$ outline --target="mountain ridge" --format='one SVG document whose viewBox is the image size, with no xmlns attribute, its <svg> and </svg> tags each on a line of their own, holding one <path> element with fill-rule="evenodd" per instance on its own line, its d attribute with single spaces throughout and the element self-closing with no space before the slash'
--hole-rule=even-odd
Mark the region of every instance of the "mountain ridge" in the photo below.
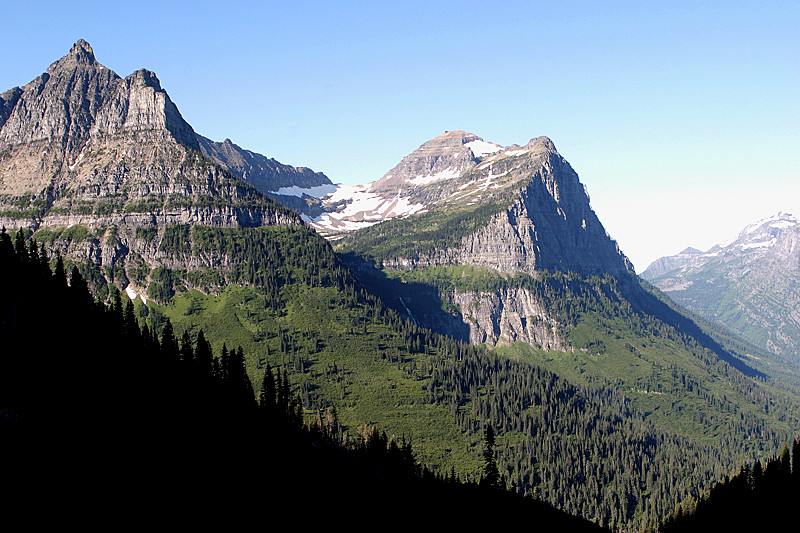
<svg viewBox="0 0 800 533">
<path fill-rule="evenodd" d="M 265 199 L 267 190 L 287 186 L 331 183 L 324 174 L 290 166 L 240 148 L 231 142 L 215 143 L 195 133 L 161 85 L 155 73 L 142 68 L 123 79 L 96 61 L 93 49 L 85 40 L 78 40 L 67 55 L 52 63 L 44 73 L 24 86 L 7 90 L 0 98 L 0 219 L 8 227 L 48 225 L 47 216 L 54 209 L 75 213 L 74 204 L 79 202 L 84 220 L 95 207 L 105 214 L 130 208 L 129 204 L 173 197 L 201 199 L 222 193 L 229 205 L 246 204 L 239 211 L 215 207 L 201 220 L 214 224 L 243 224 L 278 223 L 280 219 L 270 214 L 277 209 Z M 187 221 L 183 210 L 168 210 L 162 201 L 161 210 Z M 3 208 L 4 204 L 27 211 L 27 217 Z M 260 214 L 249 208 L 261 203 Z M 123 224 L 127 217 L 117 217 Z"/>
<path fill-rule="evenodd" d="M 740 231 L 732 241 L 716 245 L 700 254 L 670 256 L 658 259 L 642 273 L 643 277 L 664 291 L 675 301 L 701 316 L 718 321 L 756 345 L 778 354 L 797 358 L 800 353 L 800 315 L 797 311 L 800 299 L 800 222 L 790 213 L 780 213 L 750 224 Z"/>
</svg>

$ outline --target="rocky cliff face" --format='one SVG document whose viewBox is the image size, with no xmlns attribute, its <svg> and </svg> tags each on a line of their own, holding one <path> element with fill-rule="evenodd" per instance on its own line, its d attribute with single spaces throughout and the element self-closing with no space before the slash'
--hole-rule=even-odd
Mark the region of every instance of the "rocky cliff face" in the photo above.
<svg viewBox="0 0 800 533">
<path fill-rule="evenodd" d="M 523 272 L 530 274 L 538 270 L 569 271 L 584 273 L 623 275 L 632 270 L 632 266 L 603 228 L 590 206 L 588 196 L 577 175 L 563 158 L 554 149 L 548 151 L 541 160 L 541 165 L 513 198 L 513 203 L 493 217 L 488 225 L 462 239 L 461 245 L 446 254 L 451 262 L 484 266 L 508 273 Z"/>
<path fill-rule="evenodd" d="M 517 341 L 526 343 L 542 349 L 566 351 L 571 347 L 561 332 L 561 326 L 549 313 L 545 306 L 524 288 L 508 288 L 495 292 L 469 292 L 455 291 L 448 296 L 449 301 L 460 309 L 463 314 L 462 320 L 469 328 L 469 342 L 473 344 L 484 344 L 491 346 L 512 344 Z"/>
<path fill-rule="evenodd" d="M 471 162 L 461 174 L 419 185 L 404 193 L 425 205 L 424 211 L 348 235 L 342 241 L 341 249 L 374 257 L 387 269 L 404 269 L 430 266 L 469 265 L 490 268 L 510 275 L 519 272 L 531 274 L 543 270 L 598 274 L 626 275 L 633 271 L 632 265 L 605 230 L 590 205 L 588 194 L 574 171 L 547 137 L 532 139 L 525 147 L 514 146 L 488 153 L 478 162 L 470 155 Z M 418 152 L 424 157 L 408 157 L 397 168 L 403 168 L 403 184 L 412 183 L 406 172 L 420 162 L 442 161 L 442 157 L 430 155 L 432 142 L 440 151 L 443 140 L 453 141 L 452 135 L 426 143 Z M 425 240 L 426 233 L 436 231 L 446 223 L 452 228 L 444 238 Z M 393 249 L 402 251 L 383 253 L 381 249 L 394 240 L 404 244 Z M 388 185 L 379 183 L 372 187 L 378 189 Z M 478 139 L 468 133 L 463 139 Z M 460 155 L 448 161 L 463 161 Z M 477 217 L 481 223 L 469 225 Z M 390 172 L 389 179 L 394 181 L 395 175 Z M 480 141 L 485 146 L 497 146 Z"/>
<path fill-rule="evenodd" d="M 748 226 L 730 243 L 715 246 L 705 252 L 660 258 L 641 275 L 669 294 L 675 301 L 706 318 L 719 321 L 755 344 L 779 354 L 794 356 L 800 354 L 800 224 L 792 214 L 781 213 Z M 665 264 L 671 264 L 674 268 L 661 268 Z"/>
<path fill-rule="evenodd" d="M 242 148 L 227 139 L 222 142 L 216 142 L 199 135 L 197 137 L 202 153 L 237 176 L 251 184 L 260 191 L 266 193 L 275 193 L 281 189 L 290 187 L 309 188 L 332 184 L 330 179 L 321 172 L 317 172 L 305 167 L 294 167 L 280 163 L 274 159 Z"/>
<path fill-rule="evenodd" d="M 23 87 L 4 92 L 0 101 L 0 224 L 10 228 L 22 227 L 59 235 L 59 228 L 81 227 L 96 240 L 84 239 L 80 247 L 71 242 L 51 241 L 53 248 L 72 254 L 76 259 L 96 261 L 101 268 L 116 268 L 132 249 L 144 262 L 154 267 L 164 258 L 148 252 L 148 246 L 138 240 L 142 228 L 161 236 L 164 228 L 174 224 L 226 227 L 253 227 L 267 225 L 301 225 L 300 216 L 273 201 L 237 175 L 246 176 L 261 184 L 281 185 L 280 178 L 304 179 L 301 183 L 326 182 L 328 178 L 305 169 L 295 170 L 251 152 L 247 153 L 229 142 L 215 143 L 197 135 L 181 115 L 153 72 L 142 69 L 123 79 L 97 62 L 92 49 L 84 40 L 78 41 L 66 56 L 52 64 L 45 73 Z M 278 177 L 269 182 L 266 176 L 271 172 Z M 113 227 L 113 238 L 105 233 Z"/>
<path fill-rule="evenodd" d="M 365 258 L 379 269 L 406 271 L 466 266 L 486 270 L 505 278 L 521 275 L 535 277 L 542 271 L 574 272 L 584 276 L 613 276 L 627 279 L 633 272 L 632 265 L 604 229 L 591 207 L 588 195 L 577 174 L 546 137 L 533 138 L 526 146 L 503 147 L 486 142 L 474 135 L 459 131 L 446 133 L 424 144 L 368 189 L 375 194 L 394 194 L 423 209 L 346 235 L 337 244 L 340 251 Z M 459 309 L 458 320 L 468 328 L 470 342 L 493 344 L 522 341 L 552 349 L 568 349 L 569 342 L 559 335 L 560 326 L 546 311 L 546 306 L 523 286 L 513 287 L 499 291 L 451 292 L 439 293 L 445 305 L 454 305 Z M 416 310 L 425 325 L 464 338 L 463 328 L 447 319 Z M 398 311 L 414 314 L 414 309 L 399 305 Z M 406 293 L 404 297 L 413 306 L 414 293 Z"/>
</svg>

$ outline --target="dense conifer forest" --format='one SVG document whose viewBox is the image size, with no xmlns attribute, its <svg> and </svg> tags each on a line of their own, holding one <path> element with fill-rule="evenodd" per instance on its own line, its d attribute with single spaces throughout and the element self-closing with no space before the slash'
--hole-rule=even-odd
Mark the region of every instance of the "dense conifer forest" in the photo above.
<svg viewBox="0 0 800 533">
<path fill-rule="evenodd" d="M 778 455 L 770 458 L 763 465 L 761 461 L 743 465 L 737 474 L 723 479 L 697 501 L 690 499 L 679 505 L 663 524 L 662 532 L 688 532 L 716 530 L 733 531 L 768 529 L 775 530 L 794 530 L 799 522 L 796 504 L 800 498 L 800 441 L 794 439 L 791 449 L 785 444 Z"/>
<path fill-rule="evenodd" d="M 4 231 L 0 235 L 0 333 L 4 346 L 0 362 L 0 422 L 7 468 L 4 473 L 5 501 L 19 518 L 43 506 L 86 524 L 100 524 L 111 516 L 128 524 L 155 519 L 183 524 L 224 522 L 228 528 L 251 522 L 251 512 L 293 514 L 300 520 L 307 510 L 331 518 L 356 507 L 360 519 L 390 519 L 396 524 L 417 522 L 408 509 L 428 513 L 428 523 L 475 524 L 530 519 L 545 527 L 595 531 L 601 528 L 509 489 L 497 473 L 491 438 L 488 433 L 484 474 L 478 483 L 459 480 L 455 473 L 436 474 L 418 461 L 411 442 L 388 437 L 375 426 L 351 439 L 343 434 L 334 409 L 309 414 L 292 386 L 286 368 L 281 373 L 266 365 L 257 395 L 246 372 L 244 349 L 222 346 L 217 355 L 201 329 L 193 339 L 186 330 L 179 336 L 167 319 L 160 333 L 138 324 L 133 303 L 114 291 L 108 303 L 94 300 L 77 266 L 67 276 L 60 256 L 52 272 L 47 254 L 19 231 L 15 243 Z M 449 510 L 456 506 L 474 510 L 453 515 Z"/>
<path fill-rule="evenodd" d="M 4 400 L 6 420 L 26 420 L 19 435 L 32 434 L 41 417 L 98 438 L 90 459 L 83 447 L 68 452 L 94 464 L 118 461 L 120 441 L 132 460 L 119 467 L 134 477 L 168 461 L 178 483 L 199 476 L 196 465 L 224 455 L 231 467 L 213 461 L 203 479 L 222 478 L 215 486 L 232 485 L 231 472 L 239 470 L 255 483 L 262 472 L 291 467 L 296 494 L 311 494 L 321 486 L 318 498 L 353 501 L 340 490 L 325 491 L 314 476 L 361 486 L 360 478 L 346 477 L 352 467 L 321 466 L 314 456 L 354 457 L 376 447 L 409 466 L 408 445 L 413 444 L 416 477 L 436 483 L 466 482 L 457 489 L 468 500 L 485 477 L 519 497 L 529 496 L 602 525 L 628 530 L 653 529 L 680 503 L 701 494 L 741 464 L 742 454 L 734 449 L 688 438 L 653 424 L 617 389 L 586 380 L 572 383 L 522 357 L 495 354 L 415 325 L 367 291 L 321 238 L 303 227 L 237 229 L 176 227 L 160 245 L 166 253 L 215 259 L 219 268 L 191 271 L 161 268 L 147 292 L 159 302 L 130 302 L 89 263 L 58 262 L 44 255 L 36 235 L 27 240 L 23 231 L 5 245 L 2 278 L 12 308 L 4 307 L 3 325 L 16 324 L 10 353 L 30 353 L 28 358 L 5 357 L 3 393 L 18 404 Z M 570 325 L 579 319 L 574 307 L 595 307 L 601 317 L 615 318 L 615 286 L 609 280 L 594 286 L 581 279 L 553 275 L 531 284 L 555 302 L 570 301 L 561 311 Z M 287 427 L 296 428 L 277 440 L 264 412 L 274 391 Z M 289 447 L 273 452 L 286 460 L 263 466 L 272 453 L 264 442 Z M 56 442 L 51 424 L 43 424 L 41 442 Z M 69 338 L 81 340 L 74 356 L 66 348 Z M 492 449 L 496 471 L 487 469 L 487 449 Z M 335 443 L 333 451 L 321 452 L 320 440 Z M 766 441 L 781 438 L 758 425 Z M 673 325 L 659 333 L 683 338 Z M 741 416 L 743 430 L 760 421 Z M 632 313 L 632 329 L 647 318 Z M 88 287 L 106 303 L 98 304 L 88 294 Z M 133 340 L 123 340 L 118 328 L 129 331 Z M 385 493 L 369 490 L 361 499 Z M 52 457 L 50 449 L 42 448 L 42 457 Z M 770 399 L 772 409 L 787 409 Z"/>
</svg>

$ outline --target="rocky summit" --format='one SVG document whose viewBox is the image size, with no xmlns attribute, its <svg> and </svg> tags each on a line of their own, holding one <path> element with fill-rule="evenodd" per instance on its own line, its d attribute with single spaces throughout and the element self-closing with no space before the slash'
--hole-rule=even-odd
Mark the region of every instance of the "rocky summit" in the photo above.
<svg viewBox="0 0 800 533">
<path fill-rule="evenodd" d="M 530 273 L 543 269 L 601 274 L 625 274 L 632 270 L 631 264 L 605 230 L 590 206 L 589 196 L 572 167 L 557 151 L 552 141 L 546 137 L 535 138 L 525 145 L 500 146 L 463 131 L 454 131 L 438 136 L 407 156 L 381 179 L 365 187 L 362 194 L 371 195 L 371 210 L 367 210 L 367 199 L 353 193 L 350 200 L 339 198 L 338 211 L 326 213 L 310 221 L 311 225 L 342 240 L 343 249 L 371 254 L 389 268 L 465 264 L 490 268 L 507 273 L 523 272 Z M 355 229 L 367 227 L 386 219 L 397 219 L 394 224 L 377 226 L 348 235 L 332 233 L 337 229 Z M 425 234 L 434 227 L 441 233 L 445 222 L 453 227 L 434 242 L 426 241 Z M 406 206 L 406 211 L 398 213 L 399 205 Z M 469 225 L 479 219 L 481 224 Z"/>
<path fill-rule="evenodd" d="M 787 213 L 780 213 L 747 226 L 731 242 L 716 245 L 705 252 L 693 251 L 658 259 L 641 275 L 669 294 L 672 299 L 694 312 L 713 320 L 717 320 L 757 345 L 779 354 L 795 357 L 800 353 L 800 249 L 800 223 L 795 216 Z"/>
<path fill-rule="evenodd" d="M 28 228 L 55 251 L 80 263 L 89 260 L 105 279 L 115 277 L 120 289 L 138 277 L 140 286 L 149 282 L 144 270 L 176 262 L 165 253 L 165 233 L 176 234 L 189 247 L 193 239 L 191 228 L 202 225 L 223 228 L 301 225 L 300 215 L 269 198 L 266 192 L 286 187 L 330 184 L 328 177 L 305 168 L 295 168 L 241 148 L 227 140 L 219 144 L 197 134 L 184 119 L 153 72 L 141 68 L 124 79 L 97 62 L 91 45 L 80 39 L 67 55 L 50 65 L 44 73 L 23 87 L 15 87 L 0 95 L 0 223 L 7 228 Z"/>
<path fill-rule="evenodd" d="M 503 147 L 462 131 L 449 131 L 423 144 L 380 179 L 345 198 L 340 190 L 321 200 L 335 208 L 309 222 L 336 240 L 337 251 L 365 263 L 355 268 L 410 280 L 420 278 L 425 282 L 378 286 L 389 302 L 398 302 L 397 310 L 427 327 L 478 344 L 507 344 L 519 341 L 558 350 L 569 349 L 570 343 L 561 332 L 562 325 L 521 279 L 534 279 L 546 271 L 629 279 L 634 268 L 604 228 L 591 207 L 589 196 L 576 173 L 548 137 L 534 138 L 525 145 Z M 443 286 L 440 281 L 430 282 L 441 275 L 458 277 Z M 398 206 L 406 206 L 405 212 L 398 213 Z"/>
<path fill-rule="evenodd" d="M 44 73 L 23 87 L 16 87 L 0 95 L 0 221 L 7 226 L 41 226 L 117 224 L 138 226 L 160 222 L 200 223 L 227 226 L 298 223 L 295 216 L 267 201 L 262 193 L 288 186 L 304 186 L 331 183 L 324 175 L 304 168 L 297 169 L 245 150 L 228 141 L 219 144 L 194 133 L 153 72 L 142 69 L 123 79 L 96 61 L 92 47 L 80 39 L 67 55 L 50 65 Z"/>
</svg>

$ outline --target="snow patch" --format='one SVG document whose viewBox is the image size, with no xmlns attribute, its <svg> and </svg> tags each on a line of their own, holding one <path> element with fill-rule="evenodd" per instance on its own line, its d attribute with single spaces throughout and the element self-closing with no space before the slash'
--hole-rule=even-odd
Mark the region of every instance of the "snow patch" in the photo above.
<svg viewBox="0 0 800 533">
<path fill-rule="evenodd" d="M 789 220 L 782 220 L 780 221 L 772 223 L 768 226 L 772 228 L 783 229 L 795 226 L 798 223 L 795 221 L 793 222 Z"/>
<path fill-rule="evenodd" d="M 460 171 L 454 168 L 449 168 L 435 174 L 424 176 L 419 176 L 412 179 L 407 182 L 416 186 L 429 184 L 438 181 L 450 179 L 460 176 Z"/>
<path fill-rule="evenodd" d="M 303 188 L 296 186 L 286 187 L 282 187 L 276 191 L 273 192 L 275 194 L 290 196 L 302 197 L 304 194 L 318 199 L 333 193 L 338 189 L 337 185 L 331 184 L 326 184 L 315 187 L 307 188 Z"/>
<path fill-rule="evenodd" d="M 742 250 L 749 249 L 760 248 L 771 247 L 776 243 L 777 239 L 773 237 L 773 238 L 767 241 L 760 242 L 756 243 L 745 244 L 741 245 Z"/>
<path fill-rule="evenodd" d="M 323 233 L 342 232 L 354 231 L 369 226 L 387 219 L 414 214 L 424 209 L 424 205 L 411 203 L 407 198 L 401 197 L 399 192 L 395 197 L 388 198 L 372 192 L 367 192 L 368 185 L 360 185 L 354 186 L 340 184 L 335 191 L 322 199 L 327 204 L 333 204 L 345 201 L 345 205 L 338 211 L 324 213 L 312 219 L 305 214 L 302 219 L 308 224 Z"/>
<path fill-rule="evenodd" d="M 136 291 L 130 286 L 132 285 L 128 285 L 125 289 L 125 291 L 130 300 L 134 301 L 137 297 L 137 296 L 141 298 L 142 302 L 146 304 L 147 300 L 143 293 L 140 295 L 136 293 Z"/>
<path fill-rule="evenodd" d="M 89 141 L 87 140 L 73 164 L 68 166 L 69 170 L 74 170 L 75 167 L 83 160 L 86 149 L 89 143 Z"/>
<path fill-rule="evenodd" d="M 464 144 L 464 146 L 468 147 L 473 153 L 476 158 L 481 158 L 489 154 L 494 153 L 503 149 L 504 148 L 493 143 L 486 142 L 481 140 L 476 140 Z"/>
</svg>

